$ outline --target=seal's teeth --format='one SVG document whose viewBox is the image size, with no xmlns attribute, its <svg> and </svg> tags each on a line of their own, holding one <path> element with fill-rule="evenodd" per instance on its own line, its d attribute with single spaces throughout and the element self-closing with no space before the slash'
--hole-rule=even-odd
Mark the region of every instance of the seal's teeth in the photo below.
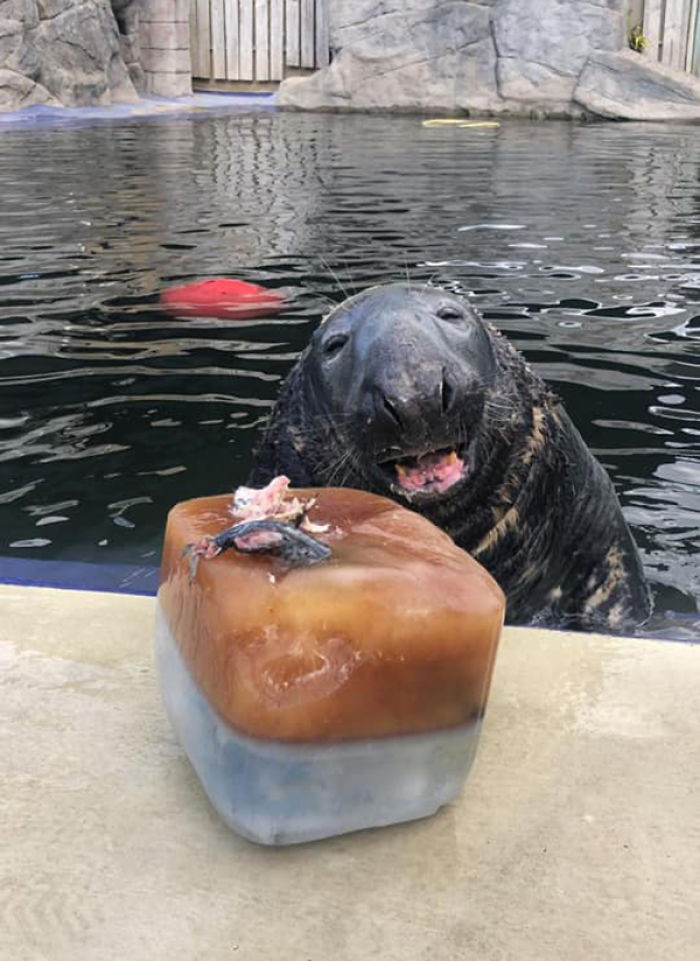
<svg viewBox="0 0 700 961">
<path fill-rule="evenodd" d="M 447 464 L 451 465 L 457 462 L 457 454 L 455 450 L 452 450 L 450 454 L 448 455 L 447 460 Z"/>
</svg>

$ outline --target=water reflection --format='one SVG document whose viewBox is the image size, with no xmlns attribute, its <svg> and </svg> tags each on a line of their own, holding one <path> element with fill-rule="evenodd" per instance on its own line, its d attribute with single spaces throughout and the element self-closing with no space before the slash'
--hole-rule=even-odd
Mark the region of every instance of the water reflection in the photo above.
<svg viewBox="0 0 700 961">
<path fill-rule="evenodd" d="M 658 607 L 684 615 L 697 611 L 700 595 L 697 555 L 700 518 L 699 302 L 700 296 L 700 147 L 692 127 L 507 123 L 496 129 L 428 129 L 412 118 L 334 117 L 266 114 L 145 124 L 4 131 L 0 147 L 0 390 L 0 509 L 3 515 L 1 555 L 155 564 L 165 512 L 178 499 L 229 487 L 245 478 L 255 433 L 288 369 L 328 306 L 373 283 L 404 277 L 444 284 L 469 296 L 558 388 L 582 434 L 611 472 L 658 595 Z M 267 321 L 175 320 L 158 311 L 157 296 L 163 286 L 222 273 L 288 290 L 294 295 L 288 311 Z"/>
</svg>

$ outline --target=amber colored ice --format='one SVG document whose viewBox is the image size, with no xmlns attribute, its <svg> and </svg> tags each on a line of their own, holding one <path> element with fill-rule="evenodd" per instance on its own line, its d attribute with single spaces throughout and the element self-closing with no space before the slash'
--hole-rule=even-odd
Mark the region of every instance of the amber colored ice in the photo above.
<svg viewBox="0 0 700 961">
<path fill-rule="evenodd" d="M 232 550 L 199 563 L 193 579 L 183 548 L 231 525 L 230 494 L 182 502 L 170 512 L 166 531 L 159 596 L 163 612 L 191 677 L 217 713 L 235 729 L 252 737 L 286 741 L 315 742 L 433 731 L 458 726 L 480 717 L 485 705 L 496 646 L 504 615 L 504 597 L 498 586 L 479 565 L 426 519 L 383 498 L 345 489 L 290 491 L 290 496 L 318 498 L 308 517 L 315 523 L 331 525 L 328 532 L 317 536 L 332 547 L 331 559 L 311 567 L 287 569 L 273 555 L 242 555 Z"/>
</svg>

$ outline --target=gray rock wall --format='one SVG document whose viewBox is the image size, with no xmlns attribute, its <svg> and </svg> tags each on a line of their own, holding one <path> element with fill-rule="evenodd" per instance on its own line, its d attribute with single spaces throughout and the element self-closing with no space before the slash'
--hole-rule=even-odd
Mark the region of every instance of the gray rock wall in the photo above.
<svg viewBox="0 0 700 961">
<path fill-rule="evenodd" d="M 592 51 L 612 51 L 620 49 L 624 42 L 624 22 L 621 9 L 622 0 L 598 3 L 587 0 L 535 0 L 500 0 L 494 4 L 494 41 L 498 58 L 498 83 L 500 97 L 505 101 L 557 110 L 570 108 L 579 75 Z"/>
<path fill-rule="evenodd" d="M 136 101 L 139 91 L 177 97 L 191 92 L 189 57 L 189 0 L 0 0 L 0 110 L 13 110 L 36 104 L 79 106 Z"/>
<path fill-rule="evenodd" d="M 626 49 L 627 11 L 638 17 L 640 0 L 327 0 L 332 52 L 332 64 L 310 77 L 286 80 L 280 88 L 279 103 L 289 108 L 404 111 L 570 117 L 589 113 L 610 118 L 700 120 L 700 80 L 664 68 Z M 139 92 L 173 97 L 191 93 L 189 0 L 0 0 L 0 110 L 39 104 L 101 104 L 136 100 Z"/>
<path fill-rule="evenodd" d="M 109 0 L 0 0 L 0 108 L 11 109 L 38 103 L 75 105 L 92 104 L 107 104 L 117 101 L 137 99 L 137 94 L 121 54 L 118 28 Z"/>
<path fill-rule="evenodd" d="M 654 65 L 639 55 L 626 52 L 626 16 L 629 0 L 413 0 L 328 0 L 333 62 L 309 78 L 293 78 L 282 83 L 278 99 L 282 106 L 305 109 L 409 110 L 569 117 L 589 113 L 634 119 L 700 119 L 700 81 L 677 73 L 660 79 Z"/>
</svg>

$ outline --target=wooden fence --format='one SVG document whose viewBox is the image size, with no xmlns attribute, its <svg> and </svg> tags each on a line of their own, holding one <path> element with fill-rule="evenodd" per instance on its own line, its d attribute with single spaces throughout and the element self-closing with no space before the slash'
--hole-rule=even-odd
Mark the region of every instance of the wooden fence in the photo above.
<svg viewBox="0 0 700 961">
<path fill-rule="evenodd" d="M 646 54 L 654 60 L 672 68 L 700 74 L 700 0 L 644 0 L 643 32 L 647 40 Z"/>
<path fill-rule="evenodd" d="M 326 0 L 192 0 L 190 19 L 192 71 L 194 77 L 230 81 L 281 81 L 288 68 L 318 69 L 329 63 L 329 45 Z"/>
</svg>

